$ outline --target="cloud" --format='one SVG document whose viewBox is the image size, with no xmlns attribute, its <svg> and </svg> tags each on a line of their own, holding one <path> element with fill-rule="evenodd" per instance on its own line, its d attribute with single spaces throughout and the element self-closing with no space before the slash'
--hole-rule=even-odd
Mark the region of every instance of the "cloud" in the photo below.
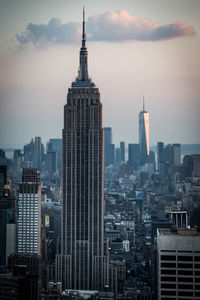
<svg viewBox="0 0 200 300">
<path fill-rule="evenodd" d="M 89 17 L 88 22 L 89 33 L 91 34 L 91 39 L 98 41 L 114 41 L 112 42 L 128 40 L 149 41 L 153 41 L 170 39 L 185 36 L 190 36 L 195 35 L 195 31 L 193 27 L 187 24 L 180 22 L 175 22 L 177 23 L 163 25 L 151 22 L 147 19 L 144 19 L 132 16 L 125 10 L 118 11 L 110 11 L 100 15 L 96 15 Z"/>
<path fill-rule="evenodd" d="M 195 35 L 196 33 L 193 27 L 180 21 L 175 23 L 162 25 L 157 23 L 154 23 L 147 19 L 144 19 L 132 16 L 125 10 L 121 10 L 117 11 L 109 11 L 103 14 L 97 14 L 88 18 L 87 27 L 87 32 L 88 40 L 97 41 L 105 41 L 114 42 L 131 40 L 144 41 L 156 41 Z M 32 43 L 37 46 L 44 44 L 67 44 L 80 42 L 81 34 L 81 24 L 71 22 L 63 24 L 59 18 L 52 18 L 47 25 L 43 24 L 37 24 L 29 23 L 25 32 L 17 36 L 18 42 L 22 45 Z"/>
<path fill-rule="evenodd" d="M 81 27 L 79 23 L 75 23 L 71 22 L 64 24 L 63 24 L 59 18 L 52 18 L 47 25 L 43 24 L 36 24 L 30 23 L 28 24 L 25 32 L 19 35 L 17 35 L 17 39 L 20 44 L 23 45 L 30 43 L 31 43 L 37 46 L 49 44 L 68 44 L 75 43 L 80 41 L 81 29 Z"/>
</svg>

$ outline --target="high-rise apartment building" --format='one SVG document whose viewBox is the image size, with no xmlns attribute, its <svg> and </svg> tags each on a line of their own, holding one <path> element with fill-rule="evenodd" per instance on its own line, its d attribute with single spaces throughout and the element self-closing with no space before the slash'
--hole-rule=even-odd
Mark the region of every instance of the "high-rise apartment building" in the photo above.
<svg viewBox="0 0 200 300">
<path fill-rule="evenodd" d="M 80 65 L 78 76 L 68 91 L 67 99 L 67 103 L 64 108 L 63 150 L 63 196 L 61 254 L 56 256 L 56 281 L 62 281 L 62 285 L 63 289 L 69 289 L 102 290 L 108 282 L 108 263 L 107 246 L 104 242 L 104 205 L 103 196 L 104 192 L 103 171 L 103 139 L 102 116 L 102 105 L 100 101 L 100 94 L 98 89 L 88 76 L 88 54 L 86 46 L 85 23 L 84 10 L 83 13 L 83 22 L 82 45 L 80 52 Z"/>
<path fill-rule="evenodd" d="M 142 166 L 144 164 L 146 159 L 149 155 L 149 115 L 147 111 L 145 111 L 144 101 L 144 97 L 143 100 L 143 109 L 139 114 L 139 136 L 140 154 L 140 162 Z"/>
<path fill-rule="evenodd" d="M 174 299 L 180 300 L 185 299 L 190 300 L 200 300 L 200 233 L 196 230 L 191 230 L 183 229 L 178 231 L 162 228 L 164 229 L 158 229 L 157 247 L 158 255 L 158 300 L 167 300 Z"/>
<path fill-rule="evenodd" d="M 17 212 L 18 217 L 17 236 L 17 252 L 20 254 L 40 254 L 41 240 L 41 189 L 39 171 L 34 168 L 23 169 L 22 182 L 19 186 L 19 194 Z"/>
</svg>

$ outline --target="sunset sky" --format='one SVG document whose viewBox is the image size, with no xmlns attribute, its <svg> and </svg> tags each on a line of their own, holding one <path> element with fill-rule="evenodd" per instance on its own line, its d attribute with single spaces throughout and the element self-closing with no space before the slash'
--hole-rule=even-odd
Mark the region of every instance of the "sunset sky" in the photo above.
<svg viewBox="0 0 200 300">
<path fill-rule="evenodd" d="M 62 137 L 63 117 L 63 107 L 66 102 L 67 91 L 76 76 L 79 63 L 79 51 L 81 43 L 81 32 L 82 8 L 84 3 L 86 14 L 86 26 L 89 67 L 89 73 L 93 80 L 100 90 L 103 107 L 103 125 L 113 127 L 113 142 L 117 144 L 122 140 L 128 143 L 138 143 L 138 115 L 142 107 L 142 98 L 144 94 L 146 109 L 149 113 L 150 121 L 150 145 L 154 145 L 159 141 L 166 143 L 200 143 L 200 35 L 200 0 L 120 0 L 87 0 L 83 1 L 75 0 L 0 0 L 0 134 L 0 148 L 9 147 L 20 147 L 29 142 L 32 137 L 41 136 L 44 143 L 50 138 Z"/>
</svg>

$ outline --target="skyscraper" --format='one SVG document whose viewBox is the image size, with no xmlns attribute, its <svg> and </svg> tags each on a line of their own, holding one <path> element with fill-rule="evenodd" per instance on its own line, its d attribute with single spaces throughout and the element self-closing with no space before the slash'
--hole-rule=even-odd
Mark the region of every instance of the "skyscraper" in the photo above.
<svg viewBox="0 0 200 300">
<path fill-rule="evenodd" d="M 80 64 L 78 76 L 72 86 L 68 89 L 67 102 L 64 108 L 63 150 L 63 198 L 62 223 L 61 254 L 56 256 L 56 281 L 62 281 L 62 289 L 85 289 L 102 290 L 107 282 L 108 270 L 107 266 L 108 262 L 107 249 L 106 244 L 104 244 L 104 212 L 103 189 L 104 185 L 103 178 L 103 139 L 102 116 L 102 105 L 100 101 L 100 94 L 98 89 L 88 76 L 88 62 L 86 43 L 84 9 L 83 12 L 83 21 L 82 44 L 80 51 Z"/>
<path fill-rule="evenodd" d="M 32 168 L 23 169 L 22 182 L 19 186 L 18 211 L 18 217 L 17 240 L 17 250 L 19 254 L 40 254 L 41 240 L 41 190 L 39 174 L 37 169 Z"/>
<path fill-rule="evenodd" d="M 189 300 L 200 299 L 200 287 L 199 283 L 200 279 L 200 270 L 199 272 L 200 264 L 200 253 L 199 249 L 200 241 L 200 234 L 197 230 L 185 229 L 175 231 L 175 230 L 160 228 L 158 230 L 157 246 L 158 276 L 158 300 L 167 299 L 185 299 Z"/>
<path fill-rule="evenodd" d="M 103 128 L 104 132 L 104 165 L 107 166 L 110 164 L 112 164 L 114 161 L 113 156 L 114 156 L 112 152 L 113 152 L 112 135 L 112 128 L 110 127 L 105 127 Z"/>
<path fill-rule="evenodd" d="M 125 162 L 125 142 L 121 141 L 120 143 L 121 157 L 121 161 L 124 162 Z"/>
<path fill-rule="evenodd" d="M 144 98 L 143 96 L 143 109 L 139 114 L 139 136 L 140 154 L 140 163 L 142 166 L 145 162 L 147 156 L 149 156 L 149 115 L 147 111 L 145 111 Z"/>
</svg>

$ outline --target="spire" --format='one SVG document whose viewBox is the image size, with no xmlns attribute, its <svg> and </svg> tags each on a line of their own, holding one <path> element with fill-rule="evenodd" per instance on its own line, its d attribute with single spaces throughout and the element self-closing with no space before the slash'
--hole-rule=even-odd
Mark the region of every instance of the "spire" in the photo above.
<svg viewBox="0 0 200 300">
<path fill-rule="evenodd" d="M 145 103 L 144 94 L 143 97 L 143 113 L 145 110 Z"/>
<path fill-rule="evenodd" d="M 88 53 L 86 45 L 86 41 L 85 22 L 85 9 L 83 5 L 83 11 L 82 30 L 82 44 L 80 50 L 80 61 L 79 66 L 78 75 L 75 81 L 75 82 L 72 83 L 72 87 L 88 87 L 94 86 L 94 84 L 89 77 L 88 72 Z"/>
<path fill-rule="evenodd" d="M 82 48 L 85 48 L 86 39 L 85 28 L 85 10 L 83 5 L 83 14 L 82 29 Z"/>
</svg>

